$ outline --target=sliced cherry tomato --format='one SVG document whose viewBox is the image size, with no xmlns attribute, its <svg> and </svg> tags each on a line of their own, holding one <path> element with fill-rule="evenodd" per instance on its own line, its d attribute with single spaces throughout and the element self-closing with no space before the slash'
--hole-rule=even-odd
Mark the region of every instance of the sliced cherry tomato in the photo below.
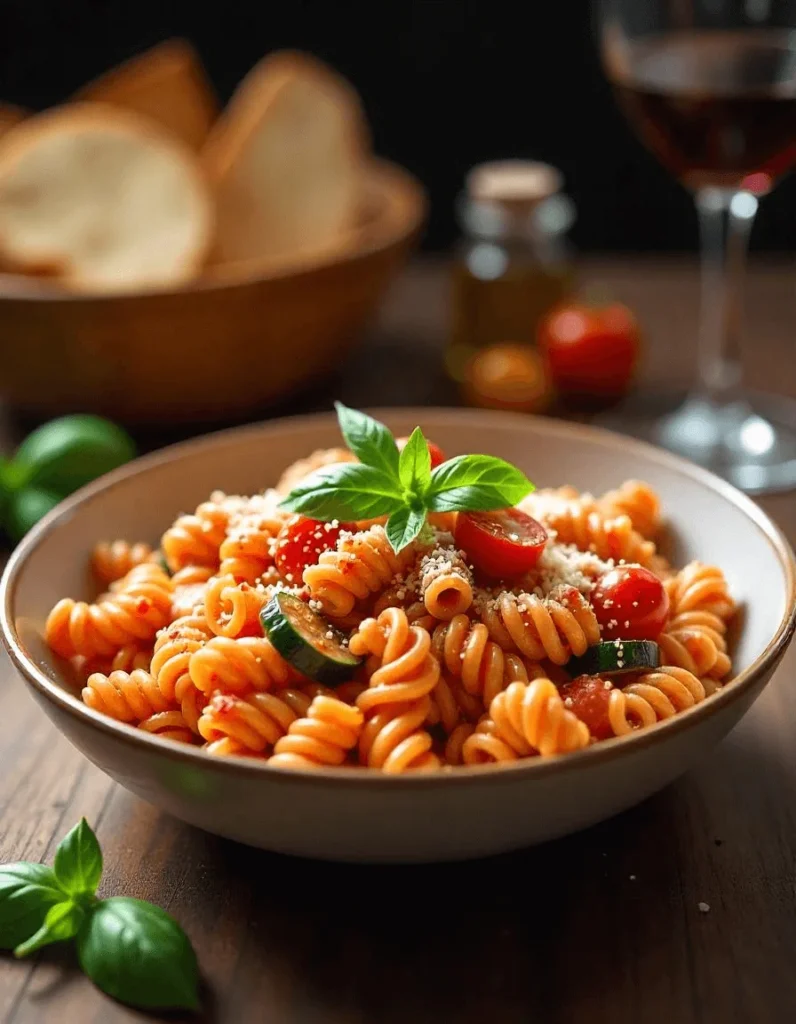
<svg viewBox="0 0 796 1024">
<path fill-rule="evenodd" d="M 591 595 L 591 602 L 601 628 L 602 639 L 622 639 L 655 640 L 662 631 L 669 613 L 669 598 L 661 582 L 650 570 L 637 566 L 621 566 L 607 572 L 599 581 Z"/>
<path fill-rule="evenodd" d="M 546 359 L 555 386 L 562 395 L 581 398 L 616 399 L 628 391 L 638 359 L 640 347 L 640 334 L 638 324 L 630 310 L 618 303 L 602 306 L 590 306 L 580 301 L 555 308 L 540 324 L 538 335 L 539 346 Z"/>
<path fill-rule="evenodd" d="M 609 703 L 612 687 L 607 687 L 604 679 L 594 676 L 582 675 L 564 684 L 559 690 L 567 708 L 586 724 L 592 737 L 598 740 L 607 739 L 614 735 L 609 718 Z"/>
<path fill-rule="evenodd" d="M 320 554 L 335 547 L 341 531 L 352 528 L 351 524 L 342 524 L 334 525 L 298 515 L 287 522 L 280 531 L 277 537 L 274 557 L 276 568 L 288 584 L 301 586 L 303 572 L 306 567 L 316 563 Z"/>
<path fill-rule="evenodd" d="M 427 445 L 430 457 L 431 465 L 432 470 L 441 464 L 446 461 L 446 457 L 442 450 L 438 445 L 427 439 Z M 402 437 L 395 440 L 399 451 L 402 451 L 409 439 L 408 437 Z"/>
<path fill-rule="evenodd" d="M 541 524 L 526 514 L 514 508 L 487 512 L 462 512 L 458 514 L 455 529 L 455 541 L 479 570 L 492 578 L 509 578 L 523 574 L 535 566 L 546 544 L 548 533 Z"/>
</svg>

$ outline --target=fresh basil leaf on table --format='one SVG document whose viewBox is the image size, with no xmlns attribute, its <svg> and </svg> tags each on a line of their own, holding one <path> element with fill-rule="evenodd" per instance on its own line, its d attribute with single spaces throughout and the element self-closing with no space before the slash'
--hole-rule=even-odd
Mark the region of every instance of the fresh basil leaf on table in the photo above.
<svg viewBox="0 0 796 1024">
<path fill-rule="evenodd" d="M 93 895 L 96 891 L 102 875 L 103 861 L 101 850 L 96 835 L 83 817 L 78 824 L 66 835 L 57 848 L 54 861 L 54 873 L 62 889 L 71 895 Z"/>
<path fill-rule="evenodd" d="M 65 899 L 65 893 L 61 890 L 52 868 L 38 863 L 18 862 L 0 866 L 0 949 L 13 949 L 24 942 L 41 928 L 50 909 Z"/>
<path fill-rule="evenodd" d="M 67 899 L 53 905 L 48 911 L 42 925 L 36 933 L 16 947 L 14 951 L 15 956 L 20 958 L 31 954 L 44 946 L 73 938 L 78 934 L 86 916 L 86 911 L 83 906 L 71 899 Z"/>
</svg>

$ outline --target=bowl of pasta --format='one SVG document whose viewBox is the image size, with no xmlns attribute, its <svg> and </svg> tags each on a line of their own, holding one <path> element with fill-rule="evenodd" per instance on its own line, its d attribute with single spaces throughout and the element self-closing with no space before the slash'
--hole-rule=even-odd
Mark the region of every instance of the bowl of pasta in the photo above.
<svg viewBox="0 0 796 1024">
<path fill-rule="evenodd" d="M 362 862 L 416 862 L 471 858 L 519 848 L 584 828 L 642 800 L 685 771 L 740 720 L 772 676 L 796 628 L 796 563 L 786 540 L 759 507 L 720 479 L 663 451 L 589 426 L 501 413 L 444 409 L 389 410 L 372 417 L 338 405 L 338 414 L 286 419 L 200 438 L 139 459 L 83 489 L 56 508 L 18 545 L 2 578 L 2 639 L 23 681 L 68 739 L 122 786 L 197 827 L 255 846 L 289 854 Z"/>
</svg>

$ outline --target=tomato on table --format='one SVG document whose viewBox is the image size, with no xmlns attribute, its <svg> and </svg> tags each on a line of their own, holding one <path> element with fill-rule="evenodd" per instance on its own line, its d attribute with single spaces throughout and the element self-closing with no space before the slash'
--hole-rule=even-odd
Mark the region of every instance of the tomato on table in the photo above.
<svg viewBox="0 0 796 1024">
<path fill-rule="evenodd" d="M 432 441 L 427 440 L 427 445 L 430 457 L 432 470 L 441 464 L 446 461 L 446 457 L 441 448 Z M 401 437 L 395 440 L 399 452 L 403 450 L 409 439 L 408 437 Z"/>
<path fill-rule="evenodd" d="M 597 676 L 582 675 L 561 686 L 560 693 L 568 710 L 572 711 L 580 720 L 586 724 L 592 737 L 597 740 L 607 739 L 614 735 L 609 718 L 609 709 L 610 695 L 613 687 Z"/>
<path fill-rule="evenodd" d="M 638 360 L 640 348 L 639 326 L 632 312 L 623 304 L 590 305 L 580 300 L 553 309 L 540 324 L 538 335 L 539 346 L 545 357 L 555 386 L 562 395 L 603 399 L 619 398 L 628 392 Z"/>
<path fill-rule="evenodd" d="M 323 552 L 334 549 L 341 532 L 354 528 L 349 524 L 340 523 L 334 525 L 302 516 L 297 514 L 284 525 L 277 536 L 274 558 L 276 567 L 280 574 L 289 584 L 300 585 L 304 569 L 316 563 Z"/>
<path fill-rule="evenodd" d="M 650 571 L 639 566 L 619 566 L 602 576 L 591 595 L 591 603 L 601 628 L 601 634 L 604 640 L 618 639 L 655 640 L 662 631 L 669 615 L 669 598 L 661 581 Z"/>
<path fill-rule="evenodd" d="M 518 576 L 532 569 L 538 561 L 547 541 L 547 532 L 541 524 L 515 507 L 487 512 L 460 512 L 456 518 L 455 539 L 458 546 L 464 550 L 470 561 L 486 575 L 500 579 Z"/>
</svg>

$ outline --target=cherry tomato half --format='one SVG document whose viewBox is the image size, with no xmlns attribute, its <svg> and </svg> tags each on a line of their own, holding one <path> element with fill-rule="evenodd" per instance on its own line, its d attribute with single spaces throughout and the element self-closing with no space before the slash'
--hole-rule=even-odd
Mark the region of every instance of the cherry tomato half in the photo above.
<svg viewBox="0 0 796 1024">
<path fill-rule="evenodd" d="M 287 583 L 297 586 L 301 585 L 303 572 L 306 567 L 316 563 L 320 554 L 335 547 L 341 531 L 352 528 L 350 524 L 334 525 L 298 515 L 287 522 L 282 528 L 277 536 L 274 559 L 277 570 Z"/>
<path fill-rule="evenodd" d="M 534 567 L 544 549 L 547 539 L 547 532 L 541 524 L 526 514 L 513 508 L 488 512 L 462 512 L 458 514 L 455 529 L 455 539 L 458 546 L 463 549 L 477 568 L 490 577 L 503 578 L 518 576 Z"/>
<path fill-rule="evenodd" d="M 555 308 L 540 324 L 538 335 L 539 346 L 545 357 L 555 386 L 562 395 L 606 399 L 621 397 L 628 391 L 638 359 L 640 344 L 640 334 L 638 324 L 630 310 L 618 303 L 604 306 L 592 306 L 577 302 Z"/>
<path fill-rule="evenodd" d="M 600 677 L 582 675 L 564 684 L 559 690 L 567 708 L 586 724 L 592 737 L 598 740 L 609 738 L 615 734 L 610 724 L 608 708 L 611 690 Z"/>
<path fill-rule="evenodd" d="M 440 447 L 431 441 L 427 441 L 427 445 L 430 457 L 432 470 L 441 464 L 446 461 L 446 457 Z M 399 451 L 402 451 L 409 439 L 408 437 L 402 437 L 395 440 Z"/>
<path fill-rule="evenodd" d="M 591 595 L 591 602 L 601 628 L 601 635 L 604 640 L 619 639 L 639 639 L 656 640 L 662 630 L 669 614 L 669 599 L 661 581 L 649 570 L 636 566 L 621 566 L 607 572 L 599 581 Z"/>
</svg>

